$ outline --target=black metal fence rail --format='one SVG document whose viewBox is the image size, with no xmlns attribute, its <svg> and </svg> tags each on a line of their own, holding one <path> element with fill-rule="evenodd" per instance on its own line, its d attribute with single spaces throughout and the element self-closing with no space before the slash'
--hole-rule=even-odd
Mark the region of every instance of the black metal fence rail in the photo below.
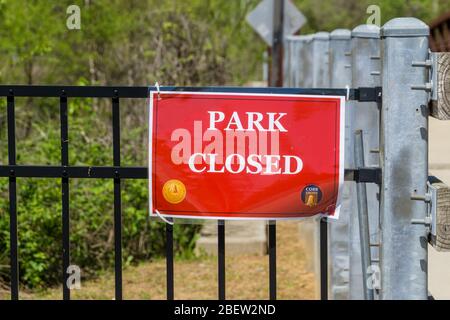
<svg viewBox="0 0 450 320">
<path fill-rule="evenodd" d="M 66 300 L 70 299 L 70 291 L 67 281 L 69 276 L 67 272 L 70 262 L 70 245 L 69 178 L 101 178 L 114 179 L 114 225 L 115 279 L 115 299 L 121 300 L 123 295 L 122 284 L 122 223 L 121 200 L 121 179 L 148 179 L 147 167 L 121 167 L 120 154 L 120 98 L 148 98 L 149 87 L 76 87 L 54 86 L 0 86 L 0 96 L 7 96 L 8 148 L 8 166 L 0 166 L 0 176 L 9 178 L 10 245 L 10 257 L 11 299 L 15 300 L 19 298 L 19 267 L 18 244 L 16 183 L 16 177 L 35 177 L 58 178 L 62 179 L 61 190 L 62 214 L 62 265 L 63 299 Z M 15 97 L 50 97 L 59 98 L 60 110 L 61 166 L 44 166 L 16 165 L 15 105 Z M 68 97 L 101 98 L 111 98 L 112 112 L 113 162 L 113 166 L 90 167 L 70 166 L 69 162 L 68 123 Z M 173 229 L 168 226 L 166 230 L 167 238 L 166 254 L 167 258 L 167 299 L 173 299 Z"/>
<path fill-rule="evenodd" d="M 9 181 L 10 247 L 10 261 L 11 299 L 15 300 L 19 298 L 19 268 L 18 245 L 16 179 L 21 177 L 46 178 L 61 178 L 62 224 L 62 265 L 63 299 L 70 300 L 70 290 L 67 283 L 68 276 L 67 269 L 70 264 L 70 231 L 69 178 L 106 179 L 114 179 L 114 241 L 115 263 L 115 299 L 122 300 L 122 223 L 121 200 L 121 179 L 148 179 L 148 169 L 144 167 L 122 167 L 120 159 L 120 99 L 129 98 L 140 98 L 147 99 L 150 91 L 157 91 L 156 87 L 132 87 L 74 86 L 46 86 L 0 85 L 0 97 L 7 97 L 8 165 L 0 165 L 0 177 L 7 177 Z M 61 166 L 17 165 L 16 159 L 15 97 L 48 97 L 59 98 L 60 108 Z M 84 98 L 111 98 L 112 115 L 113 157 L 113 166 L 70 166 L 68 137 L 69 127 L 67 109 L 71 97 Z M 160 87 L 161 91 L 239 92 L 246 93 L 303 94 L 346 96 L 351 100 L 368 101 L 378 101 L 381 97 L 380 88 L 336 89 L 265 88 L 209 87 Z M 169 223 L 166 227 L 166 269 L 167 299 L 174 299 L 174 273 L 173 228 Z M 225 224 L 223 220 L 218 220 L 218 299 L 225 299 Z M 276 223 L 272 220 L 269 224 L 269 299 L 276 299 Z M 321 299 L 327 299 L 327 224 L 323 218 L 320 225 L 321 289 Z"/>
</svg>

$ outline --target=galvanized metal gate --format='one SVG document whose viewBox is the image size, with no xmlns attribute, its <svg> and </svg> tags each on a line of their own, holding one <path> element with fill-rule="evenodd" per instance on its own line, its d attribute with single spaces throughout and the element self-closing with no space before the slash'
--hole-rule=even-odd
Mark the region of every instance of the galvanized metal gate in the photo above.
<svg viewBox="0 0 450 320">
<path fill-rule="evenodd" d="M 378 297 L 384 299 L 427 299 L 427 228 L 426 223 L 412 224 L 414 220 L 424 221 L 427 214 L 427 204 L 412 195 L 424 195 L 427 191 L 428 161 L 427 156 L 428 138 L 427 134 L 428 104 L 432 87 L 429 82 L 431 65 L 428 47 L 429 27 L 416 18 L 397 18 L 386 23 L 381 29 L 374 25 L 360 25 L 352 30 L 338 29 L 330 33 L 321 32 L 311 35 L 294 36 L 286 38 L 285 58 L 290 62 L 285 65 L 284 82 L 287 87 L 314 87 L 326 85 L 332 87 L 382 86 L 383 92 L 382 101 L 366 103 L 351 101 L 346 105 L 346 167 L 382 167 L 381 188 L 373 184 L 368 185 L 347 183 L 345 187 L 342 213 L 337 223 L 330 223 L 328 238 L 329 251 L 330 299 L 373 299 Z M 381 284 L 374 286 L 369 281 L 371 277 L 381 277 Z"/>
</svg>

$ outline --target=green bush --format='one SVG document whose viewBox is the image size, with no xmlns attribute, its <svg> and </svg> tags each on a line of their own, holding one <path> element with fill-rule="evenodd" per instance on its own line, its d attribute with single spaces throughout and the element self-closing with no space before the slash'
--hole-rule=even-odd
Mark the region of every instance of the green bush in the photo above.
<svg viewBox="0 0 450 320">
<path fill-rule="evenodd" d="M 20 279 L 23 284 L 29 287 L 38 287 L 61 282 L 62 247 L 61 196 L 61 179 L 17 178 Z M 81 268 L 83 277 L 93 276 L 100 270 L 112 268 L 114 261 L 113 205 L 113 182 L 108 179 L 70 179 L 70 218 L 71 264 L 76 264 Z M 148 217 L 148 180 L 122 180 L 123 248 L 123 259 L 124 265 L 163 256 L 165 247 L 165 224 Z M 69 142 L 70 164 L 75 165 L 110 165 L 112 160 L 110 115 L 107 104 L 97 106 L 103 113 L 93 112 L 93 101 L 72 100 L 69 103 Z M 38 107 L 30 113 L 24 112 L 29 104 L 17 106 L 17 125 L 18 129 L 17 150 L 19 164 L 58 164 L 60 160 L 60 142 L 57 103 L 40 99 Z M 9 220 L 8 179 L 3 177 L 0 181 L 0 279 L 8 282 L 9 272 Z M 199 227 L 194 225 L 177 225 L 174 229 L 175 252 L 179 255 L 188 257 L 192 255 Z M 127 148 L 125 144 L 122 149 L 123 164 L 145 165 L 145 145 L 139 152 L 124 152 Z M 125 124 L 122 130 L 122 143 L 131 140 L 138 139 L 147 132 L 145 126 L 130 130 Z M 33 119 L 30 131 L 26 139 L 22 139 L 24 129 L 28 116 Z M 124 115 L 121 120 L 126 124 L 128 116 Z M 2 140 L 6 138 L 3 130 L 0 134 Z M 5 109 L 3 105 L 0 110 L 4 116 Z"/>
<path fill-rule="evenodd" d="M 56 1 L 51 5 L 46 1 L 0 0 L 0 84 L 107 85 L 152 85 L 156 80 L 165 85 L 240 85 L 260 76 L 265 45 L 245 21 L 246 14 L 255 7 L 260 0 L 233 1 L 175 0 L 163 4 L 158 0 L 124 1 L 97 0 L 93 1 L 70 0 Z M 23 284 L 33 287 L 61 282 L 61 179 L 30 179 L 18 178 L 17 182 L 18 194 L 20 279 Z M 113 266 L 113 186 L 111 181 L 70 179 L 71 263 L 81 266 L 84 277 Z M 60 160 L 59 108 L 57 99 L 16 99 L 17 164 L 59 165 Z M 71 165 L 112 165 L 111 108 L 108 99 L 77 100 L 69 98 L 69 156 Z M 123 181 L 123 260 L 127 264 L 164 255 L 165 224 L 148 219 L 146 181 L 130 181 Z M 146 165 L 146 128 L 145 101 L 134 103 L 121 100 L 121 143 L 122 165 L 135 166 Z M 0 284 L 9 278 L 9 243 L 8 178 L 0 178 Z M 191 257 L 199 227 L 192 225 L 181 226 L 175 225 L 174 230 L 175 251 L 178 255 L 187 258 Z M 0 163 L 7 163 L 6 107 L 4 99 L 0 99 Z M 82 30 L 68 30 L 66 8 L 73 3 L 81 7 Z"/>
</svg>

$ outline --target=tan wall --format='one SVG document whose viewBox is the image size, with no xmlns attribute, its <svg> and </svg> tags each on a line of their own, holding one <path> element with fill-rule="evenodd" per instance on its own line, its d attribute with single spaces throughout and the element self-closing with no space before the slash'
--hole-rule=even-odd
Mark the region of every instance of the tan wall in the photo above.
<svg viewBox="0 0 450 320">
<path fill-rule="evenodd" d="M 430 117 L 429 126 L 429 167 L 430 175 L 434 175 L 450 186 L 450 121 L 440 121 Z M 450 274 L 449 270 L 450 262 L 450 252 L 437 252 L 430 245 L 428 257 L 429 261 L 428 273 L 429 285 L 429 290 L 435 299 L 450 299 Z"/>
</svg>

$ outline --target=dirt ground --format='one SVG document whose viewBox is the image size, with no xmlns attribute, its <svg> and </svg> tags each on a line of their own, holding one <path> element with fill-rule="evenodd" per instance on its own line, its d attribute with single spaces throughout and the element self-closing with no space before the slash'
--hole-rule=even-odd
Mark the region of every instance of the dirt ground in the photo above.
<svg viewBox="0 0 450 320">
<path fill-rule="evenodd" d="M 298 227 L 298 222 L 278 222 L 277 227 L 277 291 L 278 299 L 315 299 L 314 275 L 306 271 L 304 251 L 299 242 Z M 260 256 L 242 255 L 242 256 L 226 256 L 226 299 L 268 299 L 268 256 Z M 216 299 L 218 290 L 217 285 L 217 256 L 206 256 L 190 261 L 175 261 L 174 269 L 175 275 L 175 299 Z M 165 259 L 144 263 L 138 266 L 126 268 L 123 273 L 123 291 L 124 299 L 166 299 Z M 114 273 L 107 273 L 95 280 L 82 282 L 80 290 L 72 290 L 72 299 L 105 299 L 110 300 L 114 298 Z M 62 299 L 61 288 L 53 288 L 45 291 L 35 292 L 21 291 L 20 299 Z M 10 296 L 7 291 L 2 290 L 0 298 L 6 299 Z"/>
</svg>

